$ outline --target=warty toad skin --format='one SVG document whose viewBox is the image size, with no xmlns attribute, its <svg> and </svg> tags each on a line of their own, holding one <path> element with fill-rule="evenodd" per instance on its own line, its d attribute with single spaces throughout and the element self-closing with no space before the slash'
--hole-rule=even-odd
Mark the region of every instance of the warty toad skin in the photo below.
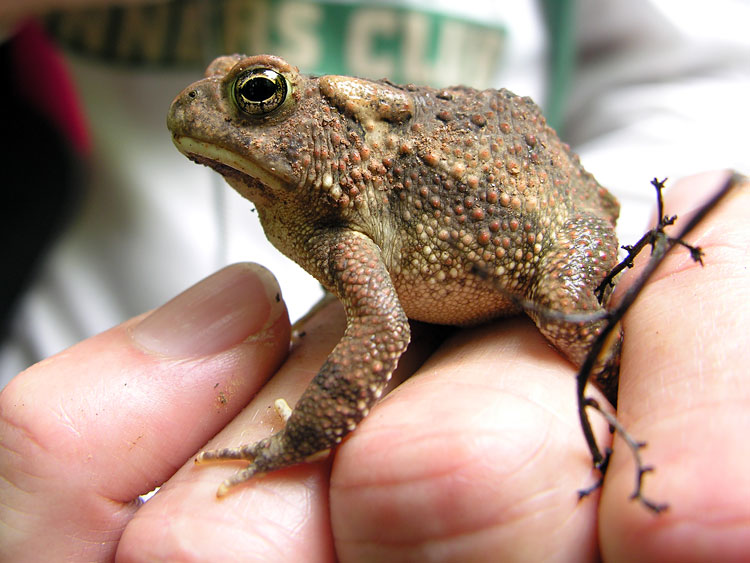
<svg viewBox="0 0 750 563">
<path fill-rule="evenodd" d="M 619 203 L 581 165 L 577 156 L 556 136 L 533 101 L 502 89 L 479 91 L 463 87 L 436 89 L 340 76 L 306 76 L 279 57 L 233 55 L 214 60 L 203 79 L 187 87 L 172 103 L 167 120 L 177 148 L 193 161 L 213 167 L 237 191 L 255 204 L 267 238 L 282 252 L 297 262 L 343 302 L 347 316 L 346 332 L 292 411 L 283 430 L 255 444 L 200 454 L 199 459 L 249 459 L 251 464 L 223 484 L 219 492 L 259 474 L 320 457 L 342 440 L 378 400 L 410 338 L 408 319 L 444 324 L 465 325 L 526 311 L 549 341 L 576 365 L 581 363 L 604 320 L 580 321 L 582 314 L 602 311 L 594 290 L 617 261 L 616 223 Z M 597 369 L 597 381 L 611 400 L 616 397 L 619 342 Z M 563 315 L 578 315 L 574 322 Z"/>
</svg>

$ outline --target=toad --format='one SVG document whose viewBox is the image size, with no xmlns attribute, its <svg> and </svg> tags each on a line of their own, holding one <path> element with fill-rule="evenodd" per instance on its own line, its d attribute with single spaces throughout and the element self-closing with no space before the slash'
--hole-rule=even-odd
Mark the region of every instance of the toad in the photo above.
<svg viewBox="0 0 750 563">
<path fill-rule="evenodd" d="M 308 76 L 277 56 L 219 57 L 208 67 L 205 78 L 187 87 L 172 103 L 167 120 L 176 147 L 193 161 L 214 168 L 238 192 L 255 204 L 267 238 L 282 252 L 297 262 L 343 302 L 347 318 L 346 331 L 277 433 L 254 444 L 201 453 L 196 461 L 245 458 L 250 464 L 221 484 L 218 495 L 256 475 L 318 458 L 330 452 L 365 416 L 381 395 L 411 337 L 408 318 L 438 324 L 467 325 L 526 311 L 549 341 L 575 365 L 580 365 L 604 322 L 596 288 L 618 260 L 615 226 L 619 203 L 581 165 L 577 156 L 558 138 L 532 100 L 501 89 L 479 91 L 464 87 L 437 89 L 341 76 Z M 619 339 L 595 368 L 599 385 L 612 401 L 616 397 Z"/>
</svg>

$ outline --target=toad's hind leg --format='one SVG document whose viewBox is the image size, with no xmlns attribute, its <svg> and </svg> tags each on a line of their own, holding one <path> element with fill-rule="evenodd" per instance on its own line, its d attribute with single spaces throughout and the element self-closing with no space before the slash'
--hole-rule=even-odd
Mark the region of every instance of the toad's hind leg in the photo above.
<svg viewBox="0 0 750 563">
<path fill-rule="evenodd" d="M 235 448 L 202 452 L 195 462 L 219 460 L 250 460 L 250 465 L 224 482 L 217 493 L 220 497 L 232 487 L 257 475 L 319 458 L 325 455 L 353 429 L 380 397 L 410 339 L 409 324 L 376 245 L 368 238 L 356 232 L 327 231 L 320 232 L 309 240 L 309 254 L 317 258 L 310 268 L 343 303 L 347 314 L 347 326 L 343 336 L 295 406 L 288 418 L 284 429 L 256 443 Z"/>
<path fill-rule="evenodd" d="M 600 313 L 604 310 L 595 293 L 596 288 L 617 262 L 617 242 L 613 234 L 613 225 L 600 217 L 584 213 L 568 221 L 557 235 L 558 252 L 550 253 L 539 265 L 539 274 L 536 282 L 529 291 L 529 298 L 537 308 L 527 311 L 547 339 L 577 366 L 582 364 L 598 334 L 608 321 L 604 319 L 586 320 L 580 318 L 590 313 Z M 597 362 L 593 374 L 598 385 L 613 404 L 616 400 L 622 332 L 618 329 Z M 565 315 L 576 315 L 577 319 L 566 319 Z M 548 310 L 555 314 L 544 314 Z"/>
</svg>

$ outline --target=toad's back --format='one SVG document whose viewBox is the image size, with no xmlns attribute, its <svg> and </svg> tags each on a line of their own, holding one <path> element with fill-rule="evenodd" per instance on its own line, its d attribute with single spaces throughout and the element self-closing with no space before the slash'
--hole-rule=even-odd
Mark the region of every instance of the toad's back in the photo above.
<svg viewBox="0 0 750 563">
<path fill-rule="evenodd" d="M 402 303 L 410 318 L 446 324 L 472 323 L 517 309 L 504 297 L 509 293 L 530 298 L 530 288 L 538 284 L 571 254 L 582 253 L 589 259 L 587 265 L 605 273 L 615 263 L 616 243 L 613 230 L 619 208 L 615 199 L 582 168 L 577 156 L 551 130 L 536 105 L 528 98 L 521 98 L 506 90 L 476 91 L 468 88 L 434 89 L 407 87 L 414 99 L 414 114 L 406 124 L 392 124 L 391 134 L 399 144 L 397 153 L 387 155 L 379 171 L 390 191 L 390 204 L 398 234 L 388 236 L 399 241 L 400 255 L 389 265 Z"/>
</svg>

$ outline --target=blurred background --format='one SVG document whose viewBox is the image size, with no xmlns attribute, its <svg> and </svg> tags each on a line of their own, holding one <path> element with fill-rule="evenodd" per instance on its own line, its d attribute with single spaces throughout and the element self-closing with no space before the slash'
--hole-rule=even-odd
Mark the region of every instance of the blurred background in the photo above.
<svg viewBox="0 0 750 563">
<path fill-rule="evenodd" d="M 160 304 L 222 266 L 239 260 L 264 263 L 278 278 L 293 321 L 302 315 L 322 294 L 319 284 L 267 243 L 253 209 L 209 169 L 192 164 L 175 150 L 164 122 L 172 97 L 200 76 L 213 57 L 226 53 L 277 54 L 307 73 L 335 73 L 437 86 L 462 84 L 478 88 L 501 87 L 535 98 L 559 133 L 580 154 L 585 167 L 618 197 L 623 206 L 618 231 L 623 245 L 641 236 L 654 202 L 652 177 L 677 178 L 710 169 L 731 167 L 750 173 L 746 136 L 750 126 L 747 102 L 750 98 L 750 3 L 742 0 L 629 0 L 484 0 L 325 1 L 257 0 L 29 0 L 0 3 L 0 114 L 5 148 L 0 150 L 2 257 L 0 272 L 0 387 L 26 366 Z"/>
</svg>

